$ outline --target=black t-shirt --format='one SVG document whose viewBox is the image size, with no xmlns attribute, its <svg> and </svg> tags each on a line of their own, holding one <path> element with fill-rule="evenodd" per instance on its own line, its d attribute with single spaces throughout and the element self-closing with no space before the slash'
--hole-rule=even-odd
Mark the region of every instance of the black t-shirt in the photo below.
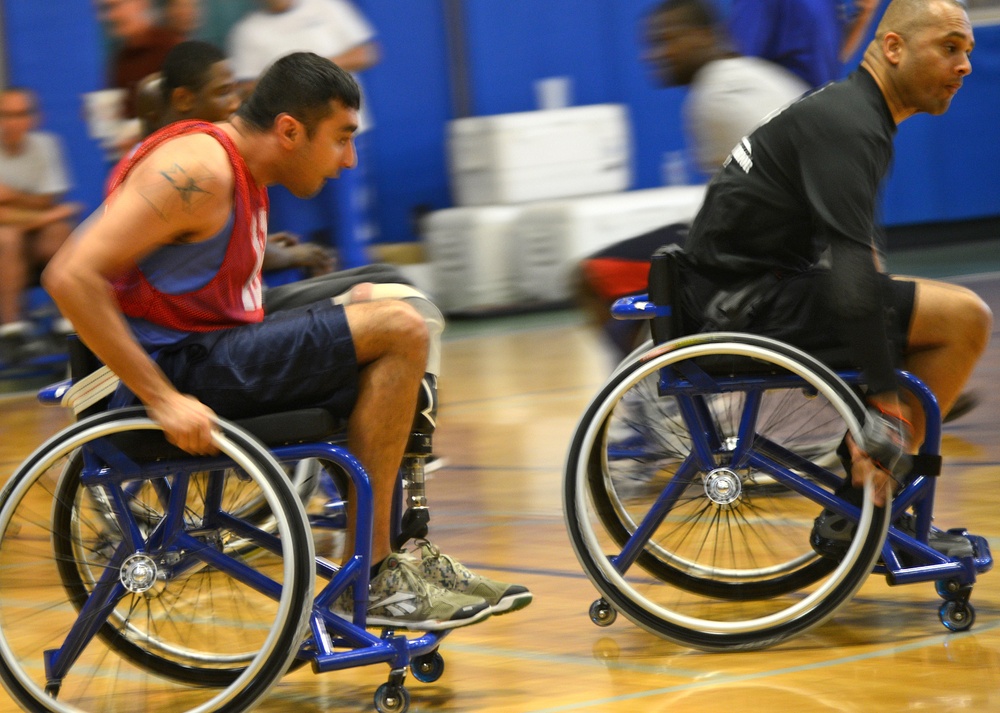
<svg viewBox="0 0 1000 713">
<path fill-rule="evenodd" d="M 709 187 L 705 201 L 692 226 L 684 249 L 699 270 L 719 277 L 721 282 L 769 271 L 786 274 L 807 270 L 828 253 L 831 273 L 829 303 L 834 313 L 850 326 L 843 334 L 875 393 L 894 387 L 892 360 L 885 335 L 882 300 L 877 283 L 875 212 L 879 188 L 891 165 L 896 125 L 879 87 L 867 71 L 860 68 L 843 81 L 827 85 L 766 120 L 737 146 Z"/>
</svg>

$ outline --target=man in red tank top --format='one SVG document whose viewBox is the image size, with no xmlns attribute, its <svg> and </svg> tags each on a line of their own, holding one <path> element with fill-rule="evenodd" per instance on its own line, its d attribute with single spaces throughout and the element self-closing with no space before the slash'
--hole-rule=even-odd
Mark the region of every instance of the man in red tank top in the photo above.
<svg viewBox="0 0 1000 713">
<path fill-rule="evenodd" d="M 418 311 L 404 301 L 387 299 L 340 305 L 328 300 L 263 316 L 259 281 L 267 208 L 266 185 L 282 184 L 299 197 L 308 197 L 356 161 L 353 141 L 361 95 L 353 78 L 330 61 L 310 53 L 295 53 L 275 62 L 231 121 L 213 125 L 200 122 L 175 125 L 151 136 L 114 181 L 107 201 L 51 261 L 42 281 L 88 347 L 119 376 L 175 445 L 193 454 L 212 454 L 216 415 L 235 418 L 319 405 L 348 420 L 348 445 L 371 476 L 374 505 L 373 567 L 368 622 L 429 631 L 459 626 L 526 605 L 532 597 L 524 587 L 488 581 L 441 554 L 431 559 L 461 575 L 446 582 L 422 562 L 391 552 L 389 521 L 398 469 L 410 431 L 428 350 L 428 330 Z M 504 590 L 484 599 L 488 585 L 502 585 Z M 399 577 L 400 567 L 414 576 Z M 393 606 L 403 597 L 408 607 Z"/>
</svg>

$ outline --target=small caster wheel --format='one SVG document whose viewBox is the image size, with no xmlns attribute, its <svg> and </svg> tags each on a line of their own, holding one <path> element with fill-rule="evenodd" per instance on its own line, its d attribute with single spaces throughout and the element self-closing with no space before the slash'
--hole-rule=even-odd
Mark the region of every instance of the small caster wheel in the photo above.
<svg viewBox="0 0 1000 713">
<path fill-rule="evenodd" d="M 614 623 L 617 617 L 617 613 L 606 600 L 602 598 L 593 602 L 589 610 L 589 615 L 593 623 L 602 627 L 607 627 Z"/>
<path fill-rule="evenodd" d="M 443 673 L 445 668 L 445 662 L 441 654 L 436 650 L 430 653 L 416 657 L 412 660 L 410 668 L 412 674 L 415 679 L 423 683 L 431 683 L 437 681 Z"/>
<path fill-rule="evenodd" d="M 956 632 L 966 631 L 972 626 L 975 620 L 975 611 L 973 606 L 967 602 L 952 600 L 948 600 L 943 603 L 939 609 L 939 617 L 943 625 L 951 631 Z"/>
<path fill-rule="evenodd" d="M 955 600 L 960 599 L 972 589 L 968 585 L 964 585 L 956 579 L 949 579 L 947 580 L 939 580 L 935 582 L 935 588 L 937 593 L 942 599 L 949 600 Z"/>
<path fill-rule="evenodd" d="M 381 685 L 376 691 L 374 697 L 374 704 L 378 713 L 406 713 L 409 707 L 410 699 L 409 693 L 404 687 L 393 685 L 387 683 Z"/>
</svg>

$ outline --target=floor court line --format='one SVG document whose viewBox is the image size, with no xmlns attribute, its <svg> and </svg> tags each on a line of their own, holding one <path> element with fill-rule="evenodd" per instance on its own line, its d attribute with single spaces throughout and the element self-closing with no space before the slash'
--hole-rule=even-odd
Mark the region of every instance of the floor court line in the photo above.
<svg viewBox="0 0 1000 713">
<path fill-rule="evenodd" d="M 523 711 L 518 713 L 560 713 L 590 709 L 601 710 L 600 706 L 605 706 L 632 700 L 637 700 L 698 689 L 765 679 L 795 673 L 815 671 L 852 663 L 863 662 L 938 645 L 958 639 L 996 629 L 1000 626 L 1000 622 L 976 627 L 975 631 L 938 635 L 907 644 L 892 646 L 863 654 L 840 657 L 826 661 L 762 671 L 746 674 L 718 677 L 634 693 L 596 699 L 591 701 Z"/>
</svg>

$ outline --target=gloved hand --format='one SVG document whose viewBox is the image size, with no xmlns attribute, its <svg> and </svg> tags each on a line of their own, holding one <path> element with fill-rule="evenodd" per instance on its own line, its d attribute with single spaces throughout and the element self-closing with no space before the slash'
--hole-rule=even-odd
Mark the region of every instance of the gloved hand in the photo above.
<svg viewBox="0 0 1000 713">
<path fill-rule="evenodd" d="M 898 481 L 908 472 L 910 459 L 904 457 L 912 437 L 912 430 L 908 421 L 899 414 L 890 413 L 877 408 L 870 408 L 862 432 L 862 448 L 876 466 L 888 472 Z"/>
</svg>

